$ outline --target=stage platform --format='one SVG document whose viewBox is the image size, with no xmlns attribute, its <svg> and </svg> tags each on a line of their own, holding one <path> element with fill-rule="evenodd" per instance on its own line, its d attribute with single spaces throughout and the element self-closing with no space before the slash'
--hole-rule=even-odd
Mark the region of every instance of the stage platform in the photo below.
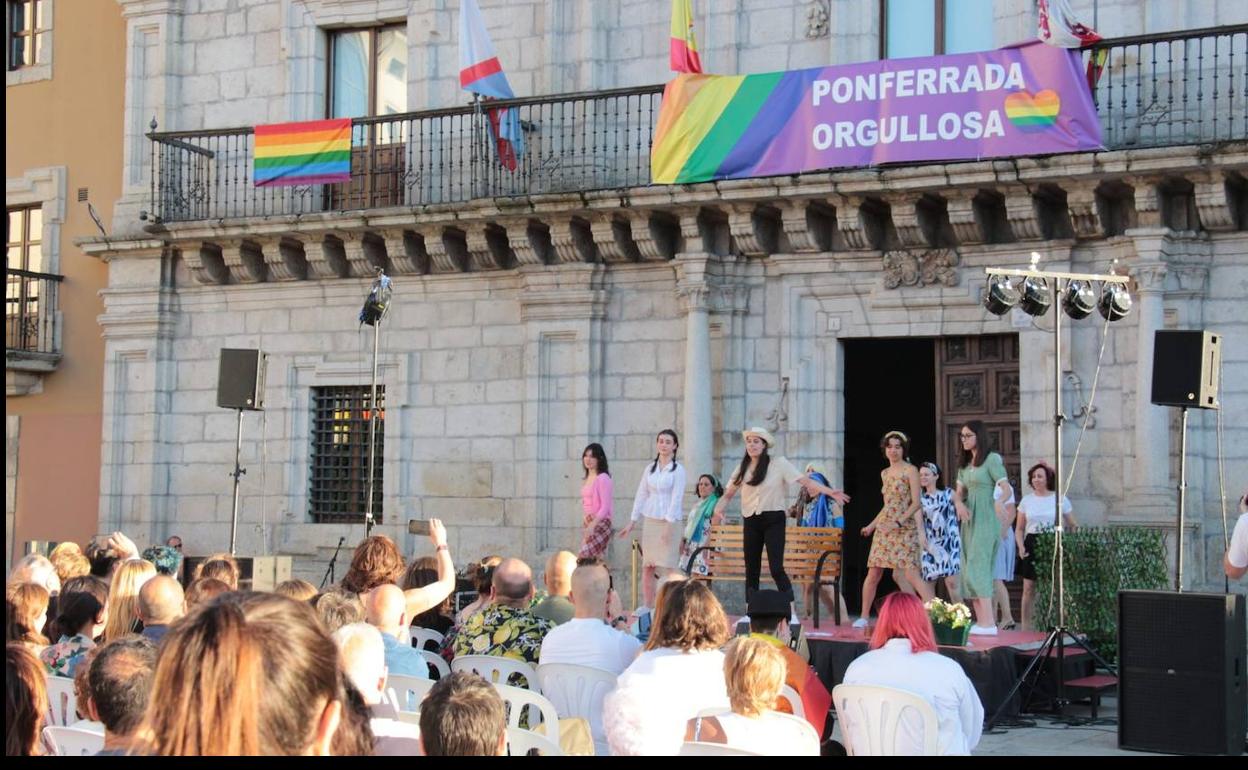
<svg viewBox="0 0 1248 770">
<path fill-rule="evenodd" d="M 973 636 L 966 647 L 941 646 L 940 653 L 959 663 L 975 687 L 985 710 L 986 718 L 991 717 L 1002 703 L 1025 666 L 1030 652 L 1039 648 L 1047 634 L 1039 632 L 1004 631 L 995 636 Z M 856 629 L 847 624 L 837 627 L 827 620 L 821 620 L 821 627 L 816 629 L 811 619 L 803 619 L 803 627 L 810 652 L 811 663 L 829 691 L 840 683 L 849 664 L 868 649 L 869 635 L 864 629 Z M 1090 662 L 1083 651 L 1067 646 L 1067 671 L 1077 670 Z M 1002 716 L 1016 716 L 1020 712 L 1021 697 L 1015 694 Z"/>
</svg>

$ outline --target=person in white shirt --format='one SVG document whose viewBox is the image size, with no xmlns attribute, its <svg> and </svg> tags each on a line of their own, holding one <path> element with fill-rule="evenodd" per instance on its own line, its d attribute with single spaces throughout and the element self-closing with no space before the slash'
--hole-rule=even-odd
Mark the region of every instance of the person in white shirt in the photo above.
<svg viewBox="0 0 1248 770">
<path fill-rule="evenodd" d="M 1055 470 L 1043 461 L 1032 466 L 1028 471 L 1029 484 L 1033 491 L 1024 496 L 1017 506 L 1018 513 L 1015 524 L 1015 537 L 1019 557 L 1016 573 L 1023 578 L 1022 613 L 1022 630 L 1033 630 L 1036 571 L 1034 553 L 1036 537 L 1039 533 L 1052 529 L 1056 526 L 1057 500 L 1054 492 L 1055 480 Z M 1074 530 L 1076 525 L 1070 500 L 1064 494 L 1060 502 L 1066 530 Z"/>
<path fill-rule="evenodd" d="M 704 708 L 728 708 L 729 704 L 723 672 L 724 654 L 720 649 L 731 635 L 722 606 L 708 587 L 696 580 L 671 580 L 663 585 L 658 597 L 657 612 L 645 649 L 619 677 L 617 688 L 604 700 L 604 727 L 612 756 L 659 756 L 676 754 L 683 740 L 686 723 Z"/>
<path fill-rule="evenodd" d="M 842 680 L 844 684 L 883 686 L 914 693 L 932 705 L 938 717 L 938 750 L 941 755 L 969 755 L 980 739 L 984 714 L 983 706 L 972 684 L 958 663 L 941 655 L 937 650 L 931 623 L 921 601 L 912 595 L 898 592 L 888 595 L 882 604 L 869 651 L 856 659 L 849 665 Z M 922 726 L 917 716 L 906 713 L 898 732 L 895 753 L 899 755 L 919 755 L 923 744 Z M 863 743 L 863 725 L 842 724 L 843 735 L 849 746 Z"/>
<path fill-rule="evenodd" d="M 728 503 L 738 491 L 742 491 L 742 504 L 746 599 L 759 589 L 762 553 L 766 546 L 770 571 L 777 590 L 787 594 L 792 604 L 794 597 L 791 582 L 783 566 L 785 543 L 786 513 L 792 483 L 800 484 L 812 496 L 824 494 L 843 506 L 851 499 L 842 491 L 820 484 L 798 470 L 783 456 L 770 457 L 768 450 L 775 447 L 775 438 L 765 429 L 753 427 L 741 433 L 745 444 L 745 454 L 715 508 L 713 516 L 722 517 Z M 793 620 L 797 613 L 793 607 Z"/>
<path fill-rule="evenodd" d="M 538 665 L 557 663 L 585 666 L 609 672 L 618 676 L 632 663 L 641 649 L 641 643 L 633 636 L 608 625 L 609 609 L 608 599 L 610 586 L 607 570 L 601 564 L 593 563 L 576 567 L 571 578 L 571 598 L 575 611 L 573 619 L 551 630 L 543 641 Z M 606 755 L 607 749 L 605 729 L 600 718 L 596 714 L 590 718 L 590 728 L 598 753 Z"/>
<path fill-rule="evenodd" d="M 1234 528 L 1227 551 L 1224 558 L 1224 572 L 1230 579 L 1239 579 L 1248 573 L 1248 491 L 1240 499 L 1239 509 L 1241 514 Z"/>
<path fill-rule="evenodd" d="M 764 639 L 738 636 L 727 646 L 724 673 L 731 709 L 725 713 L 691 719 L 687 725 L 686 740 L 707 743 L 719 743 L 759 755 L 784 756 L 820 756 L 819 737 L 812 726 L 799 718 L 772 710 L 785 684 L 787 666 L 780 649 Z"/>
<path fill-rule="evenodd" d="M 660 568 L 677 569 L 679 565 L 679 551 L 683 518 L 683 500 L 686 484 L 686 469 L 676 459 L 679 440 L 674 430 L 664 429 L 656 438 L 656 457 L 643 474 L 638 486 L 630 522 L 616 537 L 627 538 L 639 520 L 643 522 L 642 540 L 643 582 L 643 597 L 646 607 L 653 607 L 656 593 L 657 576 L 656 570 Z"/>
<path fill-rule="evenodd" d="M 380 630 L 366 623 L 353 623 L 344 626 L 333 633 L 333 638 L 339 649 L 344 672 L 359 692 L 373 714 L 370 723 L 374 737 L 374 751 L 377 756 L 412 756 L 420 754 L 419 731 L 418 726 L 397 720 L 392 704 L 382 704 L 382 695 L 388 678 L 384 660 L 385 650 Z"/>
<path fill-rule="evenodd" d="M 994 568 L 994 583 L 993 604 L 994 618 L 999 615 L 998 627 L 1003 631 L 1014 630 L 1017 625 L 1013 616 L 1006 582 L 1014 580 L 1016 557 L 1016 547 L 1014 533 L 1014 523 L 1017 515 L 1015 490 L 1006 478 L 998 481 L 993 493 L 994 507 L 998 519 L 1001 523 L 1001 542 L 998 547 Z"/>
</svg>

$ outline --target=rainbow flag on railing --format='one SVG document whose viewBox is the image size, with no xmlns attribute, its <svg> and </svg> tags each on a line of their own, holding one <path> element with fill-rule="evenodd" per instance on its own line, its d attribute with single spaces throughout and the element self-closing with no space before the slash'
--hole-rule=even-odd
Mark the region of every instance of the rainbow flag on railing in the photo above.
<svg viewBox="0 0 1248 770">
<path fill-rule="evenodd" d="M 350 118 L 254 126 L 254 182 L 256 187 L 335 183 L 350 181 L 352 122 Z"/>
</svg>

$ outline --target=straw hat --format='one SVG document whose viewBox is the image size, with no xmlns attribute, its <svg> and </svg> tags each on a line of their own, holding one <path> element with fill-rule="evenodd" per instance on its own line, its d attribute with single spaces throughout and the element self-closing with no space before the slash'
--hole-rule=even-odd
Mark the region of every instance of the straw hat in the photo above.
<svg viewBox="0 0 1248 770">
<path fill-rule="evenodd" d="M 771 433 L 765 429 L 760 427 L 752 427 L 742 432 L 743 440 L 747 439 L 751 436 L 756 436 L 764 441 L 768 448 L 773 448 L 775 445 L 775 440 Z"/>
</svg>

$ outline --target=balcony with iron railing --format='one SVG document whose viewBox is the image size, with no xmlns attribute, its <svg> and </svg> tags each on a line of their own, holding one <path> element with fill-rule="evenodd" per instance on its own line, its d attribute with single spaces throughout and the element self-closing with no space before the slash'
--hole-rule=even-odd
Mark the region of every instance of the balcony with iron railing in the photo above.
<svg viewBox="0 0 1248 770">
<path fill-rule="evenodd" d="M 41 375 L 55 369 L 61 358 L 61 337 L 59 303 L 59 290 L 64 276 L 9 268 L 6 272 L 6 362 L 9 396 L 31 391 Z"/>
<path fill-rule="evenodd" d="M 211 130 L 151 133 L 151 212 L 156 224 L 266 217 L 296 217 L 316 213 L 415 208 L 483 199 L 634 188 L 650 185 L 650 151 L 663 91 L 662 85 L 489 102 L 491 107 L 517 108 L 525 134 L 525 149 L 514 170 L 496 162 L 488 137 L 486 112 L 478 105 L 353 120 L 351 182 L 285 188 L 255 187 L 252 180 L 253 130 L 249 127 Z M 1106 149 L 1113 150 L 1216 144 L 1248 138 L 1248 24 L 1107 40 L 1083 50 L 1084 60 L 1104 55 L 1103 70 L 1093 89 Z"/>
</svg>

